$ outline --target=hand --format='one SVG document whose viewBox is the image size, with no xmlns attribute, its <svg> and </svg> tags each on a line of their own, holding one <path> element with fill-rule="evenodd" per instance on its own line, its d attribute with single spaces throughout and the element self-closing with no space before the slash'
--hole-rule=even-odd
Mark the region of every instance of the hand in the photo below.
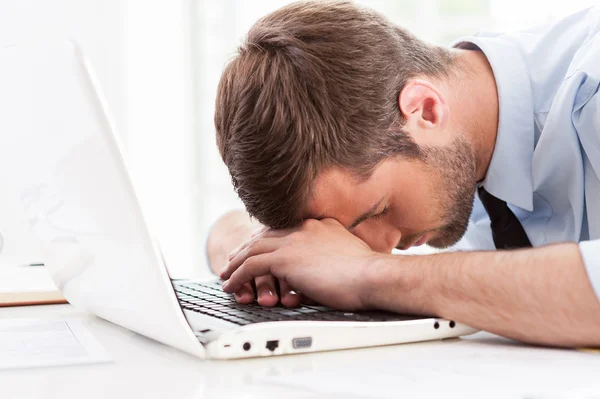
<svg viewBox="0 0 600 399">
<path fill-rule="evenodd" d="M 256 235 L 235 254 L 231 258 L 229 265 L 222 271 L 220 278 L 229 279 L 222 288 L 227 292 L 235 292 L 254 278 L 270 274 L 279 280 L 296 288 L 305 296 L 321 304 L 340 309 L 356 310 L 366 308 L 364 298 L 367 293 L 366 274 L 380 255 L 371 250 L 367 244 L 346 230 L 340 223 L 333 219 L 308 220 L 298 227 L 284 230 L 266 230 Z"/>
<path fill-rule="evenodd" d="M 219 274 L 229 261 L 228 254 L 235 246 L 242 246 L 257 234 L 267 230 L 261 224 L 250 218 L 246 211 L 236 210 L 222 215 L 214 224 L 207 242 L 207 253 L 211 268 L 215 274 Z M 301 303 L 301 295 L 284 282 L 278 282 L 271 275 L 257 277 L 254 282 L 256 287 L 258 303 L 264 306 L 275 306 L 281 298 L 281 303 L 287 307 L 295 307 Z M 235 294 L 236 301 L 240 303 L 252 303 L 256 299 L 252 284 L 248 282 L 241 287 Z"/>
<path fill-rule="evenodd" d="M 255 298 L 260 305 L 270 307 L 274 306 L 280 301 L 284 307 L 298 307 L 302 301 L 302 295 L 284 281 L 279 281 L 272 275 L 268 274 L 263 276 L 256 277 L 254 280 L 254 290 L 250 282 L 245 283 L 240 289 L 235 292 L 235 298 L 238 303 L 248 304 L 254 302 Z M 243 245 L 230 253 L 228 261 L 231 261 L 235 255 L 260 238 L 263 234 L 267 233 L 270 229 L 265 227 L 257 229 L 253 232 L 249 240 Z"/>
</svg>

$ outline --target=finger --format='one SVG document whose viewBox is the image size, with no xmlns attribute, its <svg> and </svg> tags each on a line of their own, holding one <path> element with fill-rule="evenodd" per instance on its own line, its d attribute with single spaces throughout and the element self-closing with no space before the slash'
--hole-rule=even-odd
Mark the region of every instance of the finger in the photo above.
<svg viewBox="0 0 600 399">
<path fill-rule="evenodd" d="M 254 292 L 251 284 L 249 283 L 245 283 L 240 289 L 236 291 L 234 295 L 235 299 L 238 303 L 244 304 L 248 304 L 253 302 L 255 298 L 254 296 Z"/>
<path fill-rule="evenodd" d="M 220 273 L 220 278 L 225 280 L 229 278 L 233 272 L 243 264 L 248 258 L 261 254 L 272 252 L 281 247 L 284 243 L 282 238 L 264 238 L 256 241 L 251 245 L 249 245 L 238 253 Z"/>
<path fill-rule="evenodd" d="M 255 279 L 257 298 L 258 303 L 262 306 L 266 306 L 270 307 L 276 305 L 279 299 L 276 292 L 275 283 L 275 278 L 271 275 L 267 275 L 263 276 L 260 276 Z"/>
<path fill-rule="evenodd" d="M 265 253 L 248 258 L 237 270 L 236 270 L 230 275 L 229 280 L 223 284 L 222 289 L 226 292 L 235 292 L 241 288 L 246 283 L 260 276 L 271 274 L 275 275 L 277 277 L 272 271 L 276 271 L 274 265 L 277 264 L 277 258 L 274 253 Z"/>
<path fill-rule="evenodd" d="M 255 236 L 256 237 L 261 236 L 262 238 L 266 238 L 283 237 L 288 235 L 296 229 L 292 228 L 280 229 L 275 229 L 265 228 L 264 230 Z"/>
<path fill-rule="evenodd" d="M 264 228 L 259 232 L 253 233 L 250 239 L 240 246 L 236 248 L 229 253 L 228 260 L 230 261 L 240 252 L 244 250 L 249 246 L 262 239 L 266 238 L 270 238 L 283 237 L 289 234 L 291 230 L 287 229 L 274 230 L 272 229 Z"/>
<path fill-rule="evenodd" d="M 281 303 L 286 307 L 298 307 L 301 303 L 301 297 L 300 293 L 296 291 L 285 281 L 279 280 L 280 293 L 281 297 Z"/>
<path fill-rule="evenodd" d="M 288 235 L 291 231 L 291 229 L 281 229 L 277 230 L 265 228 L 261 231 L 255 234 L 253 233 L 250 239 L 240 246 L 231 251 L 229 254 L 228 260 L 232 260 L 239 252 L 245 249 L 250 245 L 259 240 L 265 238 L 270 238 L 283 237 Z"/>
<path fill-rule="evenodd" d="M 269 229 L 266 227 L 262 227 L 255 229 L 251 234 L 250 238 L 252 238 L 264 232 Z"/>
</svg>

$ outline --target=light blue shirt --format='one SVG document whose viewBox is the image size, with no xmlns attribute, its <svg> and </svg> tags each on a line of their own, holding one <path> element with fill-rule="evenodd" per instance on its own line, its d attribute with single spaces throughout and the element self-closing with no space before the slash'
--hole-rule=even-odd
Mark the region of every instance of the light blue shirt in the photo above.
<svg viewBox="0 0 600 399">
<path fill-rule="evenodd" d="M 481 34 L 461 38 L 454 43 L 455 47 L 481 50 L 490 62 L 497 83 L 499 102 L 499 122 L 497 140 L 486 177 L 482 184 L 490 194 L 506 201 L 521 222 L 533 246 L 562 242 L 578 242 L 588 275 L 596 294 L 600 299 L 600 93 L 600 8 L 594 7 L 580 12 L 551 25 L 511 34 Z M 487 213 L 477 198 L 465 240 L 471 248 L 494 249 Z"/>
</svg>

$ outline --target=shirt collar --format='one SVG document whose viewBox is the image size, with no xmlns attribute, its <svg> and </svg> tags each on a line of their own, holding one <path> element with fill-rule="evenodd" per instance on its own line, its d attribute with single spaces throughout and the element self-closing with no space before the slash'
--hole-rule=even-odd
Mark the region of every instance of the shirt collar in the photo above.
<svg viewBox="0 0 600 399">
<path fill-rule="evenodd" d="M 523 55 L 515 44 L 504 37 L 479 37 L 474 36 L 457 39 L 451 46 L 466 49 L 476 49 L 483 52 L 491 65 L 497 86 L 499 106 L 499 123 L 495 146 L 486 176 L 481 184 L 486 190 L 494 196 L 528 211 L 533 211 L 532 161 L 534 148 L 534 123 L 532 89 L 527 67 Z"/>
</svg>

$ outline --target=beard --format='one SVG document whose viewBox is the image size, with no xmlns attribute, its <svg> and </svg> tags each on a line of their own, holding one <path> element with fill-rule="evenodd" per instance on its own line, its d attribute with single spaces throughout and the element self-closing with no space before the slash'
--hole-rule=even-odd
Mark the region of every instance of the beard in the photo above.
<svg viewBox="0 0 600 399">
<path fill-rule="evenodd" d="M 476 160 L 471 146 L 462 136 L 458 136 L 449 147 L 421 147 L 423 155 L 422 162 L 431 171 L 434 178 L 434 199 L 437 204 L 438 213 L 437 218 L 443 222 L 441 227 L 406 237 L 398 244 L 398 248 L 405 247 L 427 233 L 433 231 L 434 235 L 426 244 L 432 247 L 442 249 L 449 247 L 457 243 L 465 234 L 472 211 L 477 182 L 476 173 Z"/>
</svg>

